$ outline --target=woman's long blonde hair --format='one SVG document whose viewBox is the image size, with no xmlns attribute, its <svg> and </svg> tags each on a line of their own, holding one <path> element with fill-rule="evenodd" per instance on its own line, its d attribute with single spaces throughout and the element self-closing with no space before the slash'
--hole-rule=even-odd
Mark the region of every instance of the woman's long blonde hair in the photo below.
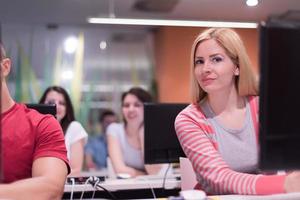
<svg viewBox="0 0 300 200">
<path fill-rule="evenodd" d="M 251 66 L 251 63 L 247 53 L 244 45 L 242 41 L 237 33 L 231 29 L 227 28 L 209 28 L 204 31 L 198 35 L 193 44 L 191 51 L 191 66 L 190 70 L 191 80 L 191 88 L 192 102 L 195 103 L 199 102 L 207 95 L 205 91 L 201 88 L 196 79 L 194 71 L 195 65 L 195 53 L 199 44 L 206 40 L 213 39 L 223 48 L 232 61 L 239 69 L 240 73 L 236 80 L 236 85 L 238 92 L 239 96 L 258 95 L 258 82 L 255 74 Z"/>
</svg>

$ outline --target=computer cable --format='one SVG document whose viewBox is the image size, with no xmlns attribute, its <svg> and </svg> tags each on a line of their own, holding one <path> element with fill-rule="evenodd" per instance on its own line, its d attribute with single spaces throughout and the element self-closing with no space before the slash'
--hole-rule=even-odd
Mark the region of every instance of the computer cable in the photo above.
<svg viewBox="0 0 300 200">
<path fill-rule="evenodd" d="M 75 179 L 73 178 L 70 179 L 72 184 L 71 187 L 71 189 L 70 200 L 73 200 L 73 196 L 75 183 Z"/>
<path fill-rule="evenodd" d="M 91 178 L 89 182 L 91 184 L 92 184 L 94 189 L 93 192 L 91 199 L 94 199 L 94 197 L 96 190 L 96 186 L 100 181 L 101 180 L 97 177 L 95 176 L 91 176 L 93 177 L 89 177 Z"/>
<path fill-rule="evenodd" d="M 82 200 L 83 197 L 85 192 L 86 188 L 87 187 L 90 180 L 91 179 L 93 178 L 90 177 L 85 181 L 84 186 L 84 191 L 83 189 L 80 197 L 80 200 Z"/>
<path fill-rule="evenodd" d="M 162 188 L 165 189 L 165 185 L 167 177 L 168 172 L 171 166 L 171 163 L 169 163 L 164 175 Z"/>
<path fill-rule="evenodd" d="M 152 186 L 149 180 L 149 179 L 142 177 L 144 178 L 139 178 L 142 180 L 146 181 L 146 182 L 149 186 L 151 190 L 153 197 L 155 200 L 157 199 L 156 196 L 156 195 Z"/>
<path fill-rule="evenodd" d="M 112 199 L 117 200 L 117 198 L 112 194 L 114 193 L 112 193 L 105 188 L 106 187 L 101 186 L 101 182 L 99 178 L 94 176 L 92 178 L 91 176 L 88 180 L 88 182 L 92 185 L 94 189 L 99 190 L 99 188 L 106 192 L 108 194 L 109 194 Z M 94 197 L 94 194 L 93 195 Z"/>
</svg>

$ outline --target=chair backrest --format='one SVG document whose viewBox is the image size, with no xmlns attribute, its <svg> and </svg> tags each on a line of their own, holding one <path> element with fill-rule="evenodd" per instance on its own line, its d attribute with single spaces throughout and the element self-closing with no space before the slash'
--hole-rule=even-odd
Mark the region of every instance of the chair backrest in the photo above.
<svg viewBox="0 0 300 200">
<path fill-rule="evenodd" d="M 193 168 L 192 164 L 189 159 L 184 157 L 180 157 L 179 162 L 180 160 L 180 164 L 181 182 L 181 191 L 188 190 L 194 189 L 194 188 L 196 185 L 197 184 L 196 175 Z"/>
</svg>

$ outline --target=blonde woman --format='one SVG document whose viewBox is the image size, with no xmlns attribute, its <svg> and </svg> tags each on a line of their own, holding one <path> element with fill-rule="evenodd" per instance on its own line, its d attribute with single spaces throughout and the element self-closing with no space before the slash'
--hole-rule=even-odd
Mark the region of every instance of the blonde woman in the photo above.
<svg viewBox="0 0 300 200">
<path fill-rule="evenodd" d="M 211 28 L 206 30 L 197 37 L 192 47 L 191 58 L 191 62 L 192 92 L 193 102 L 178 115 L 175 122 L 175 128 L 180 142 L 187 156 L 192 163 L 198 182 L 198 187 L 212 194 L 270 194 L 300 191 L 300 176 L 299 172 L 295 172 L 288 175 L 266 175 L 258 174 L 258 91 L 256 79 L 251 67 L 249 59 L 242 41 L 237 33 L 231 29 L 225 28 Z"/>
</svg>

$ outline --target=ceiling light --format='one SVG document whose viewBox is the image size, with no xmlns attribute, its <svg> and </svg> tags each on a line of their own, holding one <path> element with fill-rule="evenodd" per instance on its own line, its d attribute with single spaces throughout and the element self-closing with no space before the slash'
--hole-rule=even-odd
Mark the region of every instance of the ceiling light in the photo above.
<svg viewBox="0 0 300 200">
<path fill-rule="evenodd" d="M 257 23 L 247 22 L 237 22 L 215 21 L 207 21 L 185 20 L 171 20 L 149 19 L 140 19 L 120 18 L 89 18 L 86 20 L 90 23 L 99 24 L 106 24 L 127 25 L 140 25 L 161 26 L 175 26 L 196 27 L 221 27 L 240 28 L 257 28 Z"/>
<path fill-rule="evenodd" d="M 64 47 L 65 51 L 70 54 L 74 53 L 76 51 L 78 44 L 78 39 L 75 37 L 72 36 L 70 37 L 65 40 Z"/>
<path fill-rule="evenodd" d="M 63 80 L 71 80 L 73 77 L 73 71 L 69 70 L 66 70 L 62 72 L 61 76 Z"/>
<path fill-rule="evenodd" d="M 105 50 L 107 46 L 107 45 L 106 41 L 101 41 L 99 44 L 99 46 L 101 50 Z"/>
<path fill-rule="evenodd" d="M 252 7 L 257 5 L 258 4 L 258 0 L 247 0 L 246 3 L 247 5 Z"/>
</svg>

